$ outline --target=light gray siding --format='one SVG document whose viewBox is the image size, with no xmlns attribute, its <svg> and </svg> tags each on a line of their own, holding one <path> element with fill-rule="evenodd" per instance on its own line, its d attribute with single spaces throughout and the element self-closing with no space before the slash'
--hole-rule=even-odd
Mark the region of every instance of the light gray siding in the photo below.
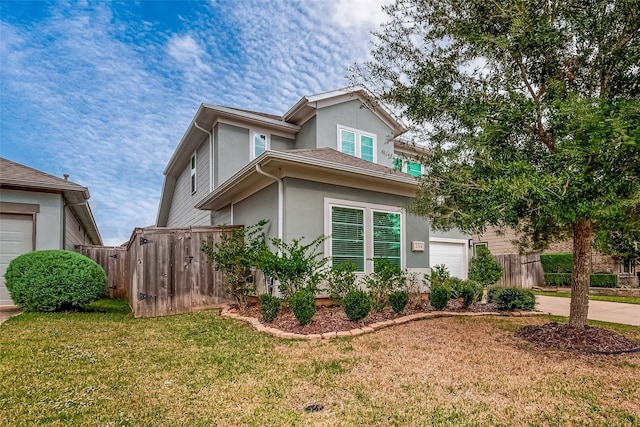
<svg viewBox="0 0 640 427">
<path fill-rule="evenodd" d="M 312 149 L 317 148 L 316 143 L 317 138 L 316 135 L 316 117 L 314 116 L 309 120 L 301 126 L 300 130 L 296 136 L 295 147 L 297 149 Z"/>
<path fill-rule="evenodd" d="M 317 120 L 317 148 L 326 147 L 338 149 L 338 137 L 337 124 L 376 135 L 376 149 L 377 163 L 389 167 L 393 167 L 393 153 L 394 147 L 392 139 L 393 137 L 392 130 L 370 110 L 363 105 L 359 100 L 354 100 L 319 109 L 316 114 Z"/>
<path fill-rule="evenodd" d="M 91 239 L 87 235 L 85 231 L 80 224 L 80 223 L 69 207 L 65 206 L 64 210 L 65 214 L 65 231 L 64 248 L 65 250 L 74 251 L 76 245 L 92 245 Z"/>
<path fill-rule="evenodd" d="M 249 129 L 230 125 L 219 122 L 215 129 L 215 147 L 214 158 L 219 160 L 214 168 L 216 187 L 224 182 L 243 167 L 250 161 L 250 136 Z"/>
<path fill-rule="evenodd" d="M 290 241 L 294 238 L 305 237 L 305 241 L 310 241 L 324 233 L 324 198 L 330 198 L 397 207 L 404 207 L 408 200 L 406 197 L 387 194 L 291 178 L 285 178 L 285 230 L 284 237 L 285 241 Z M 406 268 L 428 268 L 428 258 L 429 225 L 427 221 L 416 216 L 407 214 L 405 242 L 406 248 Z M 411 240 L 417 240 L 425 242 L 425 252 L 411 252 Z"/>
<path fill-rule="evenodd" d="M 233 224 L 249 226 L 257 223 L 261 220 L 265 219 L 269 221 L 264 229 L 268 238 L 274 237 L 278 237 L 278 191 L 277 184 L 274 183 L 269 186 L 257 192 L 250 197 L 239 202 L 233 205 Z"/>
<path fill-rule="evenodd" d="M 199 210 L 194 207 L 197 203 L 209 193 L 209 179 L 210 175 L 209 164 L 209 147 L 208 136 L 206 136 L 196 152 L 196 192 L 191 194 L 191 167 L 190 162 L 185 165 L 181 173 L 177 178 L 167 223 L 167 227 L 181 227 L 195 225 L 210 225 L 210 213 L 207 211 Z"/>
<path fill-rule="evenodd" d="M 5 189 L 0 189 L 0 201 L 6 202 L 36 204 L 40 205 L 40 211 L 36 215 L 36 243 L 35 247 L 37 250 L 52 249 L 63 249 L 63 212 L 64 208 L 62 195 L 57 194 Z"/>
</svg>

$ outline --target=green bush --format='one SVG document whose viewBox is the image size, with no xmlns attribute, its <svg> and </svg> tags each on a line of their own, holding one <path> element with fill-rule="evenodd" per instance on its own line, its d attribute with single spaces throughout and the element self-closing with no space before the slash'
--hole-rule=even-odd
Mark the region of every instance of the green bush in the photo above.
<svg viewBox="0 0 640 427">
<path fill-rule="evenodd" d="M 499 263 L 495 261 L 489 250 L 486 246 L 478 246 L 476 249 L 476 255 L 472 258 L 471 265 L 469 269 L 468 278 L 473 281 L 479 283 L 483 286 L 487 286 L 496 282 L 502 278 L 503 268 Z"/>
<path fill-rule="evenodd" d="M 260 297 L 260 309 L 262 316 L 265 321 L 269 323 L 275 320 L 279 311 L 281 304 L 281 300 L 273 295 L 267 294 L 261 294 Z"/>
<path fill-rule="evenodd" d="M 312 318 L 316 311 L 316 302 L 315 295 L 308 289 L 303 288 L 297 291 L 289 300 L 289 305 L 300 325 L 306 325 L 310 323 Z"/>
<path fill-rule="evenodd" d="M 357 267 L 354 262 L 348 261 L 332 267 L 331 268 L 327 277 L 328 291 L 330 299 L 336 304 L 342 304 L 342 301 L 349 291 L 357 289 L 356 284 L 356 276 L 355 271 Z"/>
<path fill-rule="evenodd" d="M 557 253 L 555 254 L 541 254 L 540 257 L 542 267 L 544 273 L 571 273 L 573 266 L 573 253 Z"/>
<path fill-rule="evenodd" d="M 527 311 L 533 310 L 535 307 L 535 294 L 531 291 L 527 289 L 511 288 L 505 288 L 496 295 L 496 303 L 499 310 L 508 311 L 522 310 Z"/>
<path fill-rule="evenodd" d="M 399 313 L 402 312 L 408 303 L 409 299 L 409 292 L 402 290 L 393 292 L 389 295 L 389 301 L 392 308 L 395 313 Z"/>
<path fill-rule="evenodd" d="M 23 254 L 12 260 L 5 273 L 6 284 L 14 303 L 26 311 L 49 312 L 73 309 L 77 309 L 97 300 L 105 294 L 107 280 L 106 275 L 102 267 L 90 259 L 78 253 L 60 250 L 42 250 Z"/>
<path fill-rule="evenodd" d="M 385 306 L 388 300 L 389 294 L 398 290 L 404 290 L 406 286 L 406 273 L 398 266 L 387 259 L 383 258 L 378 258 L 374 260 L 374 272 L 368 275 L 364 278 L 364 282 L 369 292 L 373 307 L 377 311 L 382 310 Z"/>
<path fill-rule="evenodd" d="M 424 281 L 430 285 L 428 286 L 435 286 L 442 285 L 450 276 L 449 272 L 445 265 L 439 264 L 432 267 L 430 273 L 424 275 Z"/>
<path fill-rule="evenodd" d="M 544 273 L 545 286 L 556 287 L 571 287 L 572 274 L 570 273 Z"/>
<path fill-rule="evenodd" d="M 446 308 L 448 304 L 451 294 L 451 289 L 446 283 L 444 284 L 435 285 L 431 284 L 429 297 L 431 306 L 436 310 L 442 310 Z"/>
<path fill-rule="evenodd" d="M 590 286 L 595 287 L 613 288 L 618 286 L 618 276 L 614 274 L 590 274 Z"/>
<path fill-rule="evenodd" d="M 354 321 L 358 321 L 365 318 L 369 314 L 371 307 L 371 302 L 369 296 L 364 291 L 356 289 L 348 292 L 345 296 L 343 302 L 343 308 L 349 320 Z"/>
<path fill-rule="evenodd" d="M 496 303 L 498 295 L 502 292 L 505 288 L 501 286 L 491 286 L 488 288 L 487 297 L 487 302 L 490 303 Z"/>
</svg>

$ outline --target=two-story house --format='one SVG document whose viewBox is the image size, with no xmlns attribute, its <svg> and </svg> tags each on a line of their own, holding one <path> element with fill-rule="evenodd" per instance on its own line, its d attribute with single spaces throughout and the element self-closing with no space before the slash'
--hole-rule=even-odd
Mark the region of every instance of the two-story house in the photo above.
<svg viewBox="0 0 640 427">
<path fill-rule="evenodd" d="M 278 237 L 288 242 L 304 236 L 307 242 L 321 235 L 330 236 L 325 243 L 324 251 L 335 265 L 348 260 L 356 264 L 359 273 L 372 272 L 374 258 L 387 258 L 410 271 L 421 273 L 429 271 L 430 265 L 446 264 L 454 276 L 466 278 L 469 255 L 469 237 L 456 231 L 435 235 L 431 231 L 427 220 L 407 212 L 404 207 L 415 194 L 417 183 L 414 170 L 397 171 L 396 147 L 401 145 L 396 138 L 407 130 L 383 104 L 377 102 L 372 106 L 365 102 L 371 96 L 362 86 L 304 97 L 282 116 L 277 116 L 215 105 L 201 105 L 164 171 L 164 181 L 157 221 L 158 227 L 177 227 L 193 225 L 254 224 L 263 219 L 269 220 L 267 232 L 269 237 Z"/>
</svg>

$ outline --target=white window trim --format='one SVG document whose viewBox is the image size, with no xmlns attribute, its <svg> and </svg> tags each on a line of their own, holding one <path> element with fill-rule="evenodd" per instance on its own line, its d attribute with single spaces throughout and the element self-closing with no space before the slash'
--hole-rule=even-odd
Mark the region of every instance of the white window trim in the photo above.
<svg viewBox="0 0 640 427">
<path fill-rule="evenodd" d="M 250 160 L 256 159 L 255 152 L 255 135 L 264 135 L 266 139 L 265 142 L 265 151 L 270 150 L 270 146 L 271 136 L 269 133 L 263 131 L 257 130 L 250 130 Z"/>
<path fill-rule="evenodd" d="M 192 195 L 196 193 L 197 191 L 197 152 L 194 152 L 190 158 L 190 163 L 189 161 L 190 169 L 190 179 L 189 183 L 191 192 Z M 193 187 L 192 185 L 193 182 Z"/>
<path fill-rule="evenodd" d="M 337 145 L 338 151 L 342 152 L 342 144 L 341 131 L 343 130 L 351 132 L 355 134 L 355 157 L 362 158 L 361 149 L 361 141 L 360 136 L 365 136 L 369 137 L 373 139 L 373 163 L 377 163 L 378 160 L 377 155 L 377 135 L 357 129 L 337 124 Z"/>
<path fill-rule="evenodd" d="M 399 207 L 346 200 L 330 198 L 324 198 L 324 234 L 329 237 L 325 240 L 324 247 L 325 256 L 332 256 L 332 240 L 331 233 L 332 229 L 331 218 L 331 207 L 339 207 L 364 210 L 364 226 L 365 246 L 364 250 L 365 266 L 365 271 L 356 274 L 368 274 L 374 271 L 373 258 L 373 212 L 383 212 L 400 214 L 400 223 L 401 267 L 404 271 L 406 267 L 406 214 L 405 209 Z"/>
</svg>

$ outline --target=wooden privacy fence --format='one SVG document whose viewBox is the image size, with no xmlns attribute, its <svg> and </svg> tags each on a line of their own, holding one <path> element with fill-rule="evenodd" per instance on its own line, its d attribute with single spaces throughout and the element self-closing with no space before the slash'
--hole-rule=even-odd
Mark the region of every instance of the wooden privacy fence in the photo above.
<svg viewBox="0 0 640 427">
<path fill-rule="evenodd" d="M 511 255 L 494 255 L 494 259 L 503 266 L 503 276 L 496 284 L 502 286 L 520 288 L 531 288 L 535 286 L 544 286 L 544 277 L 539 254 L 525 255 L 509 254 Z"/>
<path fill-rule="evenodd" d="M 129 288 L 130 284 L 128 270 L 127 249 L 123 247 L 82 246 L 80 246 L 76 249 L 83 255 L 93 260 L 104 268 L 107 278 L 107 283 L 106 296 L 109 298 L 127 298 L 129 294 Z"/>
<path fill-rule="evenodd" d="M 128 299 L 135 317 L 150 317 L 171 315 L 189 312 L 222 303 L 230 302 L 230 298 L 223 289 L 224 277 L 222 273 L 214 270 L 212 262 L 201 249 L 201 243 L 204 239 L 210 246 L 219 241 L 222 234 L 230 231 L 232 227 L 193 226 L 186 228 L 135 228 L 128 243 L 122 250 L 126 254 L 123 258 L 126 266 L 128 289 Z M 97 261 L 105 259 L 97 247 L 95 251 L 87 251 L 87 256 Z"/>
</svg>

